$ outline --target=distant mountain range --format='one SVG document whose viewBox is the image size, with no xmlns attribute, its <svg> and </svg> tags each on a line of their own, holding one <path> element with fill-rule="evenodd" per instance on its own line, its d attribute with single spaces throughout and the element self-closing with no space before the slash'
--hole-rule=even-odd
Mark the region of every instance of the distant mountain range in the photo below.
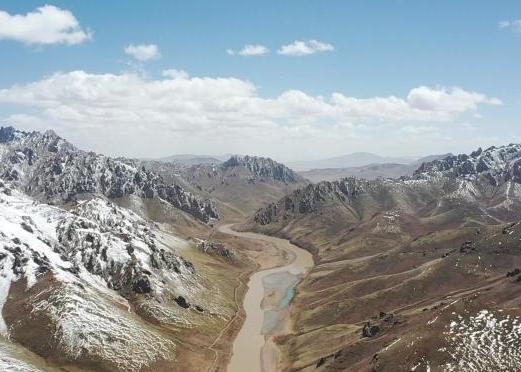
<svg viewBox="0 0 521 372">
<path fill-rule="evenodd" d="M 453 154 L 446 154 L 442 155 L 432 155 L 421 158 L 408 164 L 392 163 L 373 163 L 368 165 L 352 167 L 336 168 L 313 169 L 305 171 L 300 171 L 299 174 L 312 182 L 328 181 L 332 181 L 347 177 L 356 177 L 368 179 L 370 180 L 378 178 L 398 178 L 404 176 L 411 176 L 417 168 L 423 164 L 447 157 Z"/>
<path fill-rule="evenodd" d="M 374 164 L 394 163 L 397 164 L 409 164 L 419 159 L 412 157 L 386 157 L 367 152 L 356 152 L 340 156 L 316 160 L 291 162 L 287 163 L 288 166 L 297 171 L 304 171 L 314 169 L 342 168 L 359 167 Z"/>
<path fill-rule="evenodd" d="M 156 160 L 163 162 L 173 162 L 185 166 L 202 165 L 206 165 L 219 164 L 229 159 L 233 154 L 213 155 L 206 155 L 184 154 L 178 154 L 158 159 Z"/>
<path fill-rule="evenodd" d="M 420 160 L 415 157 L 394 157 L 382 156 L 367 152 L 356 152 L 341 156 L 315 160 L 306 160 L 290 162 L 285 163 L 288 167 L 296 171 L 305 171 L 313 169 L 346 168 L 357 167 L 361 167 L 369 165 L 382 164 L 410 164 Z M 172 162 L 184 166 L 220 164 L 231 158 L 234 154 L 228 153 L 229 154 L 217 155 L 177 154 L 171 156 L 155 159 L 161 162 Z"/>
</svg>

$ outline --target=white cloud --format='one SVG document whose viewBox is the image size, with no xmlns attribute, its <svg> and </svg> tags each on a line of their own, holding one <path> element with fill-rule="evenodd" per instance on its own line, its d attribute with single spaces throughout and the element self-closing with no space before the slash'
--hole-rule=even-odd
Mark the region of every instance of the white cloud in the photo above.
<svg viewBox="0 0 521 372">
<path fill-rule="evenodd" d="M 28 44 L 66 44 L 71 45 L 81 43 L 92 38 L 92 33 L 81 28 L 79 22 L 71 12 L 51 5 L 45 5 L 24 15 L 12 15 L 4 11 L 0 10 L 0 39 L 19 41 Z"/>
<path fill-rule="evenodd" d="M 228 49 L 227 48 L 226 53 L 230 55 L 252 56 L 260 56 L 265 55 L 269 53 L 269 49 L 266 47 L 262 45 L 258 44 L 247 44 L 240 50 L 236 51 L 232 49 Z"/>
<path fill-rule="evenodd" d="M 516 19 L 518 20 L 511 20 L 503 21 L 499 22 L 499 28 L 504 29 L 509 29 L 516 32 L 521 32 L 521 19 Z"/>
<path fill-rule="evenodd" d="M 277 52 L 282 55 L 293 56 L 304 56 L 313 54 L 321 52 L 329 52 L 334 50 L 334 46 L 330 44 L 321 42 L 316 40 L 303 41 L 297 40 L 290 44 L 281 46 L 281 47 Z"/>
<path fill-rule="evenodd" d="M 376 128 L 380 125 L 414 126 L 453 121 L 466 114 L 474 114 L 480 105 L 501 103 L 480 93 L 466 91 L 460 88 L 449 89 L 421 87 L 412 89 L 406 98 L 392 97 L 357 98 L 334 92 L 330 97 L 313 96 L 299 90 L 288 90 L 276 97 L 268 98 L 260 96 L 255 85 L 250 82 L 235 78 L 190 77 L 186 72 L 172 69 L 163 71 L 163 79 L 150 79 L 134 73 L 110 74 L 93 74 L 82 71 L 55 74 L 41 80 L 0 90 L 0 103 L 22 105 L 28 107 L 9 117 L 8 121 L 29 129 L 55 128 L 68 137 L 81 136 L 80 141 L 89 141 L 87 147 L 95 149 L 107 141 L 104 151 L 117 149 L 121 152 L 138 151 L 144 156 L 153 151 L 172 152 L 174 142 L 179 146 L 198 145 L 210 146 L 221 141 L 224 152 L 230 152 L 230 145 L 251 144 L 242 151 L 251 153 L 253 143 L 269 147 L 281 141 L 308 147 L 322 144 L 327 150 L 333 142 L 343 147 L 347 138 L 358 137 L 360 128 Z M 136 137 L 141 139 L 131 149 L 123 143 L 124 136 L 134 143 Z M 289 151 L 291 147 L 280 145 Z"/>
<path fill-rule="evenodd" d="M 443 88 L 437 89 L 433 89 L 423 86 L 411 90 L 406 98 L 412 108 L 436 112 L 459 113 L 471 110 L 476 110 L 478 104 L 499 105 L 503 103 L 497 98 L 490 98 L 483 94 L 466 91 L 460 88 L 455 88 L 448 90 Z"/>
<path fill-rule="evenodd" d="M 124 50 L 127 55 L 129 55 L 135 59 L 143 62 L 157 59 L 161 57 L 158 46 L 154 44 L 129 44 Z"/>
</svg>

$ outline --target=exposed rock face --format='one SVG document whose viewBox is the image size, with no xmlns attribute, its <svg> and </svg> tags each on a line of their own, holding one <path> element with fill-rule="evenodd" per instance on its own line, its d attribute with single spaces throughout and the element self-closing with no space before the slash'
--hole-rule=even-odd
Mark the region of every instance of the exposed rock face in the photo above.
<svg viewBox="0 0 521 372">
<path fill-rule="evenodd" d="M 59 245 L 55 246 L 55 251 L 72 263 L 76 272 L 84 268 L 90 273 L 104 279 L 109 288 L 127 293 L 131 291 L 138 293 L 149 293 L 160 285 L 160 280 L 151 278 L 154 272 L 165 270 L 170 273 L 174 274 L 190 275 L 194 274 L 193 268 L 190 263 L 171 253 L 159 248 L 156 239 L 154 227 L 132 212 L 118 207 L 111 203 L 100 199 L 93 199 L 80 205 L 71 211 L 73 215 L 60 221 L 56 228 Z"/>
<path fill-rule="evenodd" d="M 299 177 L 295 172 L 284 165 L 269 158 L 250 156 L 239 156 L 235 155 L 221 165 L 224 169 L 242 166 L 246 167 L 252 174 L 256 178 L 262 179 L 267 178 L 287 183 L 294 183 L 298 181 Z"/>
<path fill-rule="evenodd" d="M 14 140 L 16 131 L 15 130 L 13 127 L 0 127 L 0 143 L 6 143 L 11 141 Z"/>
<path fill-rule="evenodd" d="M 498 147 L 491 147 L 485 150 L 480 148 L 469 155 L 465 154 L 450 156 L 424 164 L 415 172 L 415 176 L 419 176 L 437 173 L 450 176 L 463 177 L 471 179 L 483 178 L 486 179 L 495 186 L 507 181 L 512 181 L 517 183 L 521 183 L 521 144 L 510 144 L 510 145 Z"/>
<path fill-rule="evenodd" d="M 175 298 L 175 302 L 181 307 L 185 309 L 187 309 L 191 306 L 190 305 L 183 296 L 179 296 Z"/>
<path fill-rule="evenodd" d="M 136 195 L 143 198 L 159 198 L 205 222 L 218 217 L 217 208 L 208 200 L 202 200 L 179 186 L 166 184 L 161 177 L 128 159 L 115 159 L 90 152 L 81 151 L 49 130 L 43 134 L 37 132 L 27 133 L 8 127 L 0 129 L 0 177 L 16 184 L 29 194 L 45 202 L 58 203 L 72 200 L 81 195 L 100 194 L 110 198 L 118 198 L 130 195 Z"/>
<path fill-rule="evenodd" d="M 224 244 L 217 242 L 205 240 L 197 240 L 196 247 L 200 250 L 205 253 L 223 257 L 227 259 L 231 259 L 235 257 L 235 253 L 230 249 L 226 248 Z"/>
<path fill-rule="evenodd" d="M 380 331 L 380 327 L 377 325 L 372 324 L 369 322 L 367 322 L 364 326 L 362 332 L 362 336 L 365 337 L 373 337 L 377 335 Z"/>
</svg>

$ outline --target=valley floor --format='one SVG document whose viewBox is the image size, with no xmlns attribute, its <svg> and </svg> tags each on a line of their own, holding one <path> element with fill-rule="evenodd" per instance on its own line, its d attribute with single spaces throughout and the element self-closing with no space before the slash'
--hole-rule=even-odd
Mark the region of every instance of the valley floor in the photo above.
<svg viewBox="0 0 521 372">
<path fill-rule="evenodd" d="M 290 329 L 289 306 L 294 295 L 295 287 L 307 270 L 313 266 L 313 259 L 310 253 L 292 244 L 286 240 L 248 232 L 238 232 L 233 230 L 230 225 L 221 225 L 219 231 L 243 239 L 261 241 L 278 249 L 285 258 L 285 263 L 270 269 L 261 269 L 251 276 L 248 285 L 248 289 L 244 299 L 245 320 L 233 346 L 233 354 L 228 368 L 228 372 L 242 372 L 247 364 L 249 370 L 253 372 L 278 370 L 279 362 L 278 350 L 274 342 L 274 337 L 287 333 Z"/>
</svg>

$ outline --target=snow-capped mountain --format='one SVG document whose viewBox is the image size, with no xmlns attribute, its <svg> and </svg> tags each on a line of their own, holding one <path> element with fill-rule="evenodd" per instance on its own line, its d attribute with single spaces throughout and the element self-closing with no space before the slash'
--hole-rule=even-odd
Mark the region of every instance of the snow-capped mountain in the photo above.
<svg viewBox="0 0 521 372">
<path fill-rule="evenodd" d="M 218 213 L 211 201 L 198 198 L 178 185 L 166 184 L 161 177 L 128 159 L 115 159 L 91 152 L 81 151 L 51 131 L 43 133 L 18 131 L 11 127 L 1 127 L 0 132 L 0 178 L 14 183 L 28 194 L 42 201 L 58 204 L 86 196 L 99 194 L 111 198 L 119 198 L 132 195 L 147 199 L 159 198 L 204 222 L 208 222 L 211 218 L 218 218 Z"/>
<path fill-rule="evenodd" d="M 417 176 L 437 174 L 436 173 L 449 176 L 462 177 L 469 179 L 476 179 L 480 178 L 485 179 L 495 186 L 505 182 L 512 181 L 517 183 L 521 183 L 521 144 L 509 144 L 509 145 L 497 147 L 493 146 L 484 150 L 480 148 L 470 154 L 461 154 L 425 163 L 414 173 Z"/>
<path fill-rule="evenodd" d="M 120 208 L 106 199 L 98 198 L 80 202 L 69 211 L 38 202 L 22 193 L 7 182 L 0 181 L 0 301 L 3 317 L 0 323 L 0 330 L 9 337 L 41 355 L 81 364 L 95 361 L 99 368 L 114 370 L 137 370 L 163 360 L 174 360 L 176 347 L 174 342 L 152 326 L 161 322 L 178 323 L 188 326 L 199 317 L 230 316 L 225 309 L 217 305 L 219 298 L 207 295 L 210 290 L 192 264 L 177 254 L 176 249 L 182 249 L 188 244 L 181 239 L 165 233 L 133 212 Z M 35 326 L 39 331 L 31 331 Z"/>
</svg>

